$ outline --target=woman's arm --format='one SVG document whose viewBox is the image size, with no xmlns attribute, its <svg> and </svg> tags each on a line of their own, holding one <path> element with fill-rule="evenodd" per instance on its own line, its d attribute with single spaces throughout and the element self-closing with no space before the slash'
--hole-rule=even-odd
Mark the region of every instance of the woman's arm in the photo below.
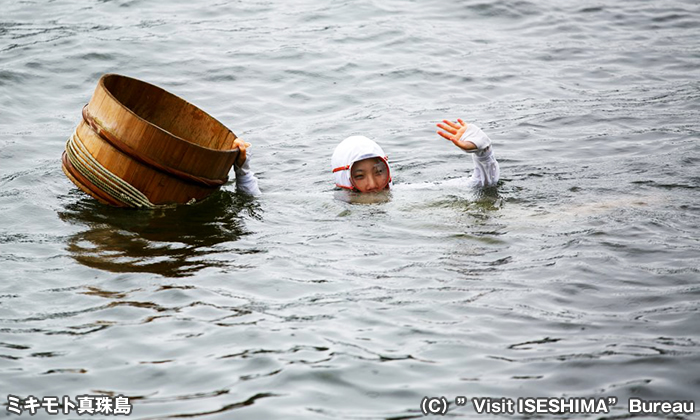
<svg viewBox="0 0 700 420">
<path fill-rule="evenodd" d="M 458 147 L 468 153 L 472 153 L 474 165 L 474 171 L 471 177 L 471 182 L 474 186 L 481 187 L 497 185 L 500 175 L 500 167 L 493 153 L 490 138 L 477 126 L 473 124 L 467 124 L 459 118 L 456 123 L 446 120 L 436 125 L 443 130 L 438 132 L 439 135 L 450 141 Z"/>
<path fill-rule="evenodd" d="M 247 153 L 247 149 L 251 144 L 247 143 L 240 139 L 236 139 L 234 143 L 239 149 L 239 154 L 234 164 L 234 169 L 236 177 L 236 183 L 237 191 L 256 196 L 261 195 L 261 192 L 258 186 L 258 181 L 254 174 L 250 168 L 249 159 Z"/>
</svg>

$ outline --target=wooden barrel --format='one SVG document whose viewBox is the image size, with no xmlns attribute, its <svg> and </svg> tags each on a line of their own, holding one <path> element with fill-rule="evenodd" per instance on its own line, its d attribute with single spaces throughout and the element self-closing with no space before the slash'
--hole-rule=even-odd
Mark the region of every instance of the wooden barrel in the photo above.
<svg viewBox="0 0 700 420">
<path fill-rule="evenodd" d="M 156 86 L 131 78 L 114 74 L 108 74 L 101 77 L 90 101 L 83 109 L 83 118 L 68 142 L 62 157 L 63 171 L 79 188 L 103 203 L 123 207 L 149 207 L 163 204 L 199 201 L 215 191 L 228 180 L 228 174 L 239 152 L 234 143 L 236 135 L 217 120 L 190 103 Z"/>
</svg>

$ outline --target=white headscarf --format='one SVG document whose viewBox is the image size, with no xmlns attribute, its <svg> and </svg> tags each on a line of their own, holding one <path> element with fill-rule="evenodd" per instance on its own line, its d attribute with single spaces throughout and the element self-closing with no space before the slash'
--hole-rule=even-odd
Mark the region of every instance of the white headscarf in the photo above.
<svg viewBox="0 0 700 420">
<path fill-rule="evenodd" d="M 383 160 L 386 164 L 389 175 L 389 181 L 388 185 L 391 186 L 391 172 L 389 167 L 388 158 L 384 153 L 381 147 L 374 141 L 364 136 L 350 136 L 342 141 L 335 149 L 331 159 L 331 168 L 335 178 L 335 183 L 337 187 L 354 190 L 355 189 L 351 181 L 350 171 L 353 164 L 358 161 L 377 157 Z"/>
</svg>

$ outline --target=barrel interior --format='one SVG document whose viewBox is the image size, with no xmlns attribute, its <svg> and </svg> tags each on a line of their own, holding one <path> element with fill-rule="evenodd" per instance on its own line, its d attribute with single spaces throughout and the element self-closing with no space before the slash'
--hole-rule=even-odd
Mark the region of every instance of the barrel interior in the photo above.
<svg viewBox="0 0 700 420">
<path fill-rule="evenodd" d="M 210 149 L 221 150 L 230 150 L 234 148 L 233 142 L 237 137 L 222 124 L 195 106 L 180 98 L 158 87 L 127 77 L 115 75 L 111 75 L 103 79 L 105 89 L 119 102 L 141 118 L 158 127 L 184 140 Z"/>
</svg>

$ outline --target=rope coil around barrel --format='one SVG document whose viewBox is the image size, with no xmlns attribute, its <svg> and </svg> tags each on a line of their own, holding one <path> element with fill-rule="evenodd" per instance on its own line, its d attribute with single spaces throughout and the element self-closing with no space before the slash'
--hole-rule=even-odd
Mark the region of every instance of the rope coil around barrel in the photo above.
<svg viewBox="0 0 700 420">
<path fill-rule="evenodd" d="M 79 173 L 90 181 L 111 197 L 129 207 L 144 208 L 155 208 L 156 206 L 140 191 L 101 165 L 88 151 L 75 131 L 68 140 L 66 146 L 67 157 L 70 162 L 76 169 Z"/>
<path fill-rule="evenodd" d="M 215 188 L 222 186 L 228 181 L 228 176 L 222 179 L 210 179 L 193 175 L 177 169 L 165 166 L 154 160 L 140 153 L 119 139 L 103 127 L 88 111 L 88 105 L 84 105 L 82 115 L 85 122 L 103 139 L 115 148 L 126 155 L 143 164 L 151 167 L 163 173 L 173 176 L 189 183 Z"/>
</svg>

